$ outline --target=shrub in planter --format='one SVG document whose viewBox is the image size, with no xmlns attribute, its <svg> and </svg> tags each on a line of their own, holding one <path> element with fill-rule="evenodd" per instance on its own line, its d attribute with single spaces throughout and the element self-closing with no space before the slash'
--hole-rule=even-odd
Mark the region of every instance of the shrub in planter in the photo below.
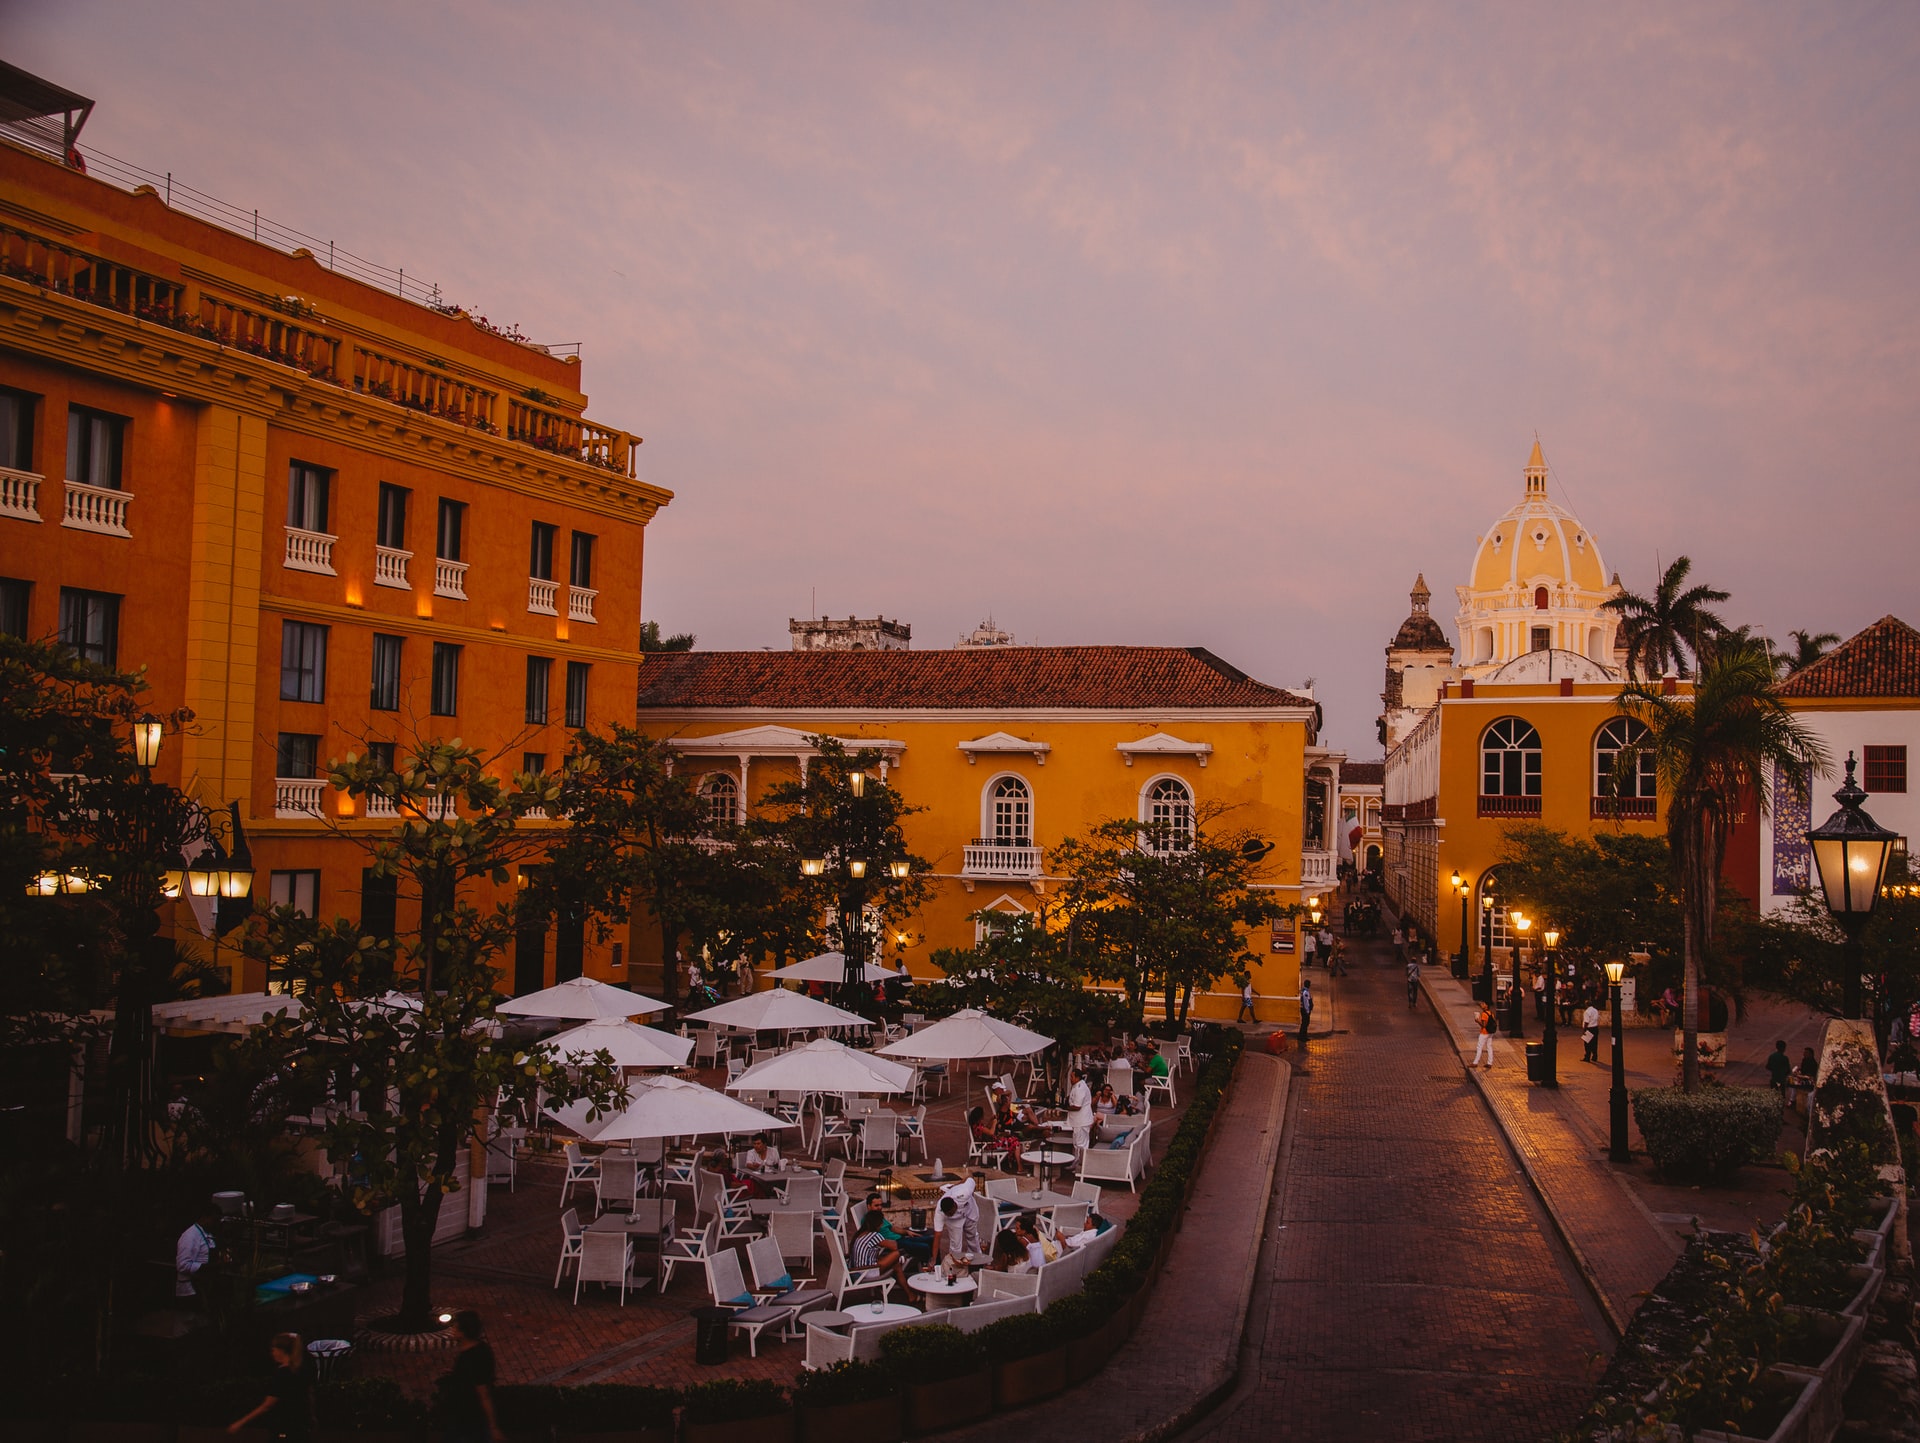
<svg viewBox="0 0 1920 1443">
<path fill-rule="evenodd" d="M 1633 1093 L 1635 1117 L 1656 1168 L 1669 1179 L 1698 1182 L 1715 1182 L 1771 1151 L 1781 1127 L 1781 1107 L 1773 1090 L 1709 1086 L 1689 1094 L 1676 1087 L 1642 1089 Z"/>
<path fill-rule="evenodd" d="M 934 1324 L 893 1330 L 880 1337 L 879 1345 L 883 1362 L 902 1383 L 911 1385 L 935 1383 L 978 1373 L 988 1366 L 988 1352 L 981 1339 L 950 1325 Z"/>
<path fill-rule="evenodd" d="M 600 1384 L 558 1389 L 559 1396 L 551 1417 L 555 1429 L 563 1435 L 630 1434 L 656 1431 L 671 1439 L 674 1426 L 674 1412 L 682 1397 L 676 1389 L 649 1386 Z"/>
<path fill-rule="evenodd" d="M 1045 1314 L 1023 1313 L 1004 1318 L 987 1326 L 978 1335 L 991 1361 L 997 1365 L 1038 1355 L 1058 1348 L 1062 1342 L 1057 1325 Z"/>
<path fill-rule="evenodd" d="M 424 1423 L 427 1410 L 423 1404 L 408 1397 L 392 1379 L 368 1377 L 330 1382 L 318 1386 L 315 1391 L 316 1414 L 320 1428 L 332 1432 L 390 1433 L 415 1431 Z"/>
<path fill-rule="evenodd" d="M 1064 1297 L 1046 1309 L 1042 1317 L 1053 1325 L 1060 1341 L 1069 1342 L 1087 1337 L 1102 1328 L 1112 1315 L 1112 1309 L 1103 1305 L 1102 1301 L 1089 1296 L 1083 1292 Z"/>
<path fill-rule="evenodd" d="M 863 1403 L 896 1396 L 902 1383 L 893 1371 L 883 1363 L 853 1360 L 839 1363 L 829 1368 L 804 1371 L 797 1377 L 789 1392 L 794 1406 L 812 1409 L 844 1404 Z"/>
<path fill-rule="evenodd" d="M 685 1395 L 684 1421 L 690 1424 L 715 1424 L 778 1416 L 791 1411 L 787 1395 L 780 1385 L 769 1380 L 755 1379 L 717 1379 L 690 1386 Z"/>
<path fill-rule="evenodd" d="M 497 1385 L 494 1390 L 495 1410 L 501 1429 L 511 1438 L 544 1437 L 551 1432 L 562 1406 L 561 1396 L 570 1390 L 553 1385 Z"/>
<path fill-rule="evenodd" d="M 808 1443 L 892 1443 L 903 1435 L 900 1380 L 882 1362 L 847 1361 L 826 1369 L 801 1373 L 790 1391 Z"/>
</svg>

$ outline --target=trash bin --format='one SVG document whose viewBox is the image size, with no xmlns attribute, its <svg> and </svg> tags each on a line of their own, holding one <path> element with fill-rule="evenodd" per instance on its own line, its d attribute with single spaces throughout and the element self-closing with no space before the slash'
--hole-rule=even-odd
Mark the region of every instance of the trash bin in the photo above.
<svg viewBox="0 0 1920 1443">
<path fill-rule="evenodd" d="M 1535 1083 L 1542 1082 L 1545 1078 L 1544 1043 L 1525 1043 L 1525 1058 L 1527 1081 Z"/>
<path fill-rule="evenodd" d="M 1487 1002 L 1491 1000 L 1488 989 L 1488 979 L 1484 973 L 1472 979 L 1472 997 L 1479 1002 Z"/>
<path fill-rule="evenodd" d="M 696 1329 L 695 1362 L 702 1365 L 719 1365 L 728 1362 L 730 1346 L 728 1323 L 732 1310 L 716 1307 L 706 1307 L 694 1310 Z"/>
<path fill-rule="evenodd" d="M 1455 953 L 1450 960 L 1451 971 L 1456 980 L 1466 980 L 1468 973 L 1468 963 L 1464 954 Z"/>
</svg>

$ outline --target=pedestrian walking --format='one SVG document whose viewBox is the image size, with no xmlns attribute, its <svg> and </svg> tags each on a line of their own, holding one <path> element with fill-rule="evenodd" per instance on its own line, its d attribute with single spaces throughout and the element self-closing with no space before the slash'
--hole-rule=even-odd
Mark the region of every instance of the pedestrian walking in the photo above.
<svg viewBox="0 0 1920 1443">
<path fill-rule="evenodd" d="M 1299 1026 L 1299 1043 L 1304 1047 L 1308 1039 L 1310 1022 L 1314 1003 L 1309 979 L 1302 977 L 1299 998 L 1300 1019 Z"/>
<path fill-rule="evenodd" d="M 454 1316 L 453 1329 L 459 1350 L 449 1373 L 440 1378 L 440 1408 L 445 1420 L 444 1437 L 447 1443 L 506 1443 L 495 1409 L 496 1361 L 492 1348 L 484 1339 L 479 1314 L 465 1309 Z"/>
<path fill-rule="evenodd" d="M 1582 1018 L 1582 1039 L 1584 1046 L 1583 1061 L 1590 1063 L 1598 1063 L 1597 1052 L 1599 1036 L 1600 1014 L 1596 1005 L 1590 1000 L 1586 1006 Z"/>
<path fill-rule="evenodd" d="M 1421 965 L 1420 957 L 1411 955 L 1406 963 L 1407 1005 L 1410 1010 L 1417 1006 Z"/>
<path fill-rule="evenodd" d="M 1251 974 L 1247 973 L 1243 979 L 1241 989 L 1241 1001 L 1239 1015 L 1236 1020 L 1240 1022 L 1256 1022 L 1255 995 Z"/>
<path fill-rule="evenodd" d="M 1788 1082 L 1793 1070 L 1793 1066 L 1785 1040 L 1777 1040 L 1774 1051 L 1766 1058 L 1765 1065 L 1770 1081 L 1770 1086 L 1781 1095 L 1783 1112 L 1788 1098 Z"/>
<path fill-rule="evenodd" d="M 1493 1066 L 1493 1042 L 1496 1031 L 1496 1021 L 1491 1007 L 1483 1001 L 1476 1018 L 1479 1028 L 1479 1036 L 1472 1065 L 1485 1067 L 1489 1069 Z"/>
<path fill-rule="evenodd" d="M 1548 1021 L 1547 1010 L 1546 979 L 1544 971 L 1536 971 L 1532 981 L 1536 1019 L 1543 1022 Z"/>
<path fill-rule="evenodd" d="M 1303 968 L 1309 968 L 1313 965 L 1317 944 L 1317 934 L 1311 930 L 1307 930 L 1303 937 L 1302 950 Z"/>
</svg>

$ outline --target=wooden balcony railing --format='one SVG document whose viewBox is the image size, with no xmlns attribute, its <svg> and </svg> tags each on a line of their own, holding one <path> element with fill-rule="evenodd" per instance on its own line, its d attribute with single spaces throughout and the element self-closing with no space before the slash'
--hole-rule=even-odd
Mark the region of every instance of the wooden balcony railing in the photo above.
<svg viewBox="0 0 1920 1443">
<path fill-rule="evenodd" d="M 468 382 L 449 369 L 398 359 L 355 343 L 353 350 L 352 388 L 402 406 L 492 434 L 498 434 L 496 412 L 499 392 Z"/>
<path fill-rule="evenodd" d="M 630 476 L 635 474 L 637 438 L 622 431 L 595 425 L 578 416 L 539 404 L 527 398 L 509 397 L 507 403 L 507 437 L 540 449 Z"/>
<path fill-rule="evenodd" d="M 1481 795 L 1478 799 L 1478 816 L 1483 817 L 1537 817 L 1541 815 L 1542 800 L 1540 796 L 1497 796 Z"/>
<path fill-rule="evenodd" d="M 1436 816 L 1436 797 L 1427 797 L 1414 802 L 1402 803 L 1387 803 L 1382 808 L 1381 815 L 1383 820 L 1394 821 L 1430 819 Z"/>
<path fill-rule="evenodd" d="M 1654 820 L 1657 815 L 1657 797 L 1593 797 L 1590 806 L 1590 820 Z"/>
</svg>

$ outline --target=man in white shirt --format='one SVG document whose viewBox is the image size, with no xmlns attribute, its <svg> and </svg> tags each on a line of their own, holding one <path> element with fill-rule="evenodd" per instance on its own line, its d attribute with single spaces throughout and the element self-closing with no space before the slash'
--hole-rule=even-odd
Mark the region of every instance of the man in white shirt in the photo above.
<svg viewBox="0 0 1920 1443">
<path fill-rule="evenodd" d="M 970 1257 L 979 1255 L 982 1251 L 975 1180 L 970 1177 L 963 1182 L 945 1189 L 939 1208 L 940 1216 L 934 1256 L 935 1263 L 948 1256 Z"/>
<path fill-rule="evenodd" d="M 1582 1015 L 1582 1035 L 1584 1046 L 1583 1062 L 1598 1063 L 1597 1053 L 1599 1037 L 1600 1015 L 1598 1008 L 1590 1000 Z"/>
<path fill-rule="evenodd" d="M 1092 1092 L 1082 1070 L 1076 1067 L 1071 1070 L 1071 1085 L 1067 1096 L 1068 1122 L 1073 1130 L 1073 1147 L 1083 1153 L 1089 1145 L 1090 1133 L 1094 1119 Z"/>
<path fill-rule="evenodd" d="M 219 1217 L 218 1209 L 210 1206 L 203 1210 L 198 1220 L 180 1235 L 176 1247 L 176 1284 L 175 1295 L 177 1299 L 195 1299 L 198 1295 L 195 1284 L 198 1276 L 210 1261 L 213 1245 L 211 1226 Z"/>
<path fill-rule="evenodd" d="M 1257 1021 L 1255 1006 L 1255 993 L 1250 972 L 1242 983 L 1240 1012 L 1237 1020 L 1246 1022 Z"/>
</svg>

